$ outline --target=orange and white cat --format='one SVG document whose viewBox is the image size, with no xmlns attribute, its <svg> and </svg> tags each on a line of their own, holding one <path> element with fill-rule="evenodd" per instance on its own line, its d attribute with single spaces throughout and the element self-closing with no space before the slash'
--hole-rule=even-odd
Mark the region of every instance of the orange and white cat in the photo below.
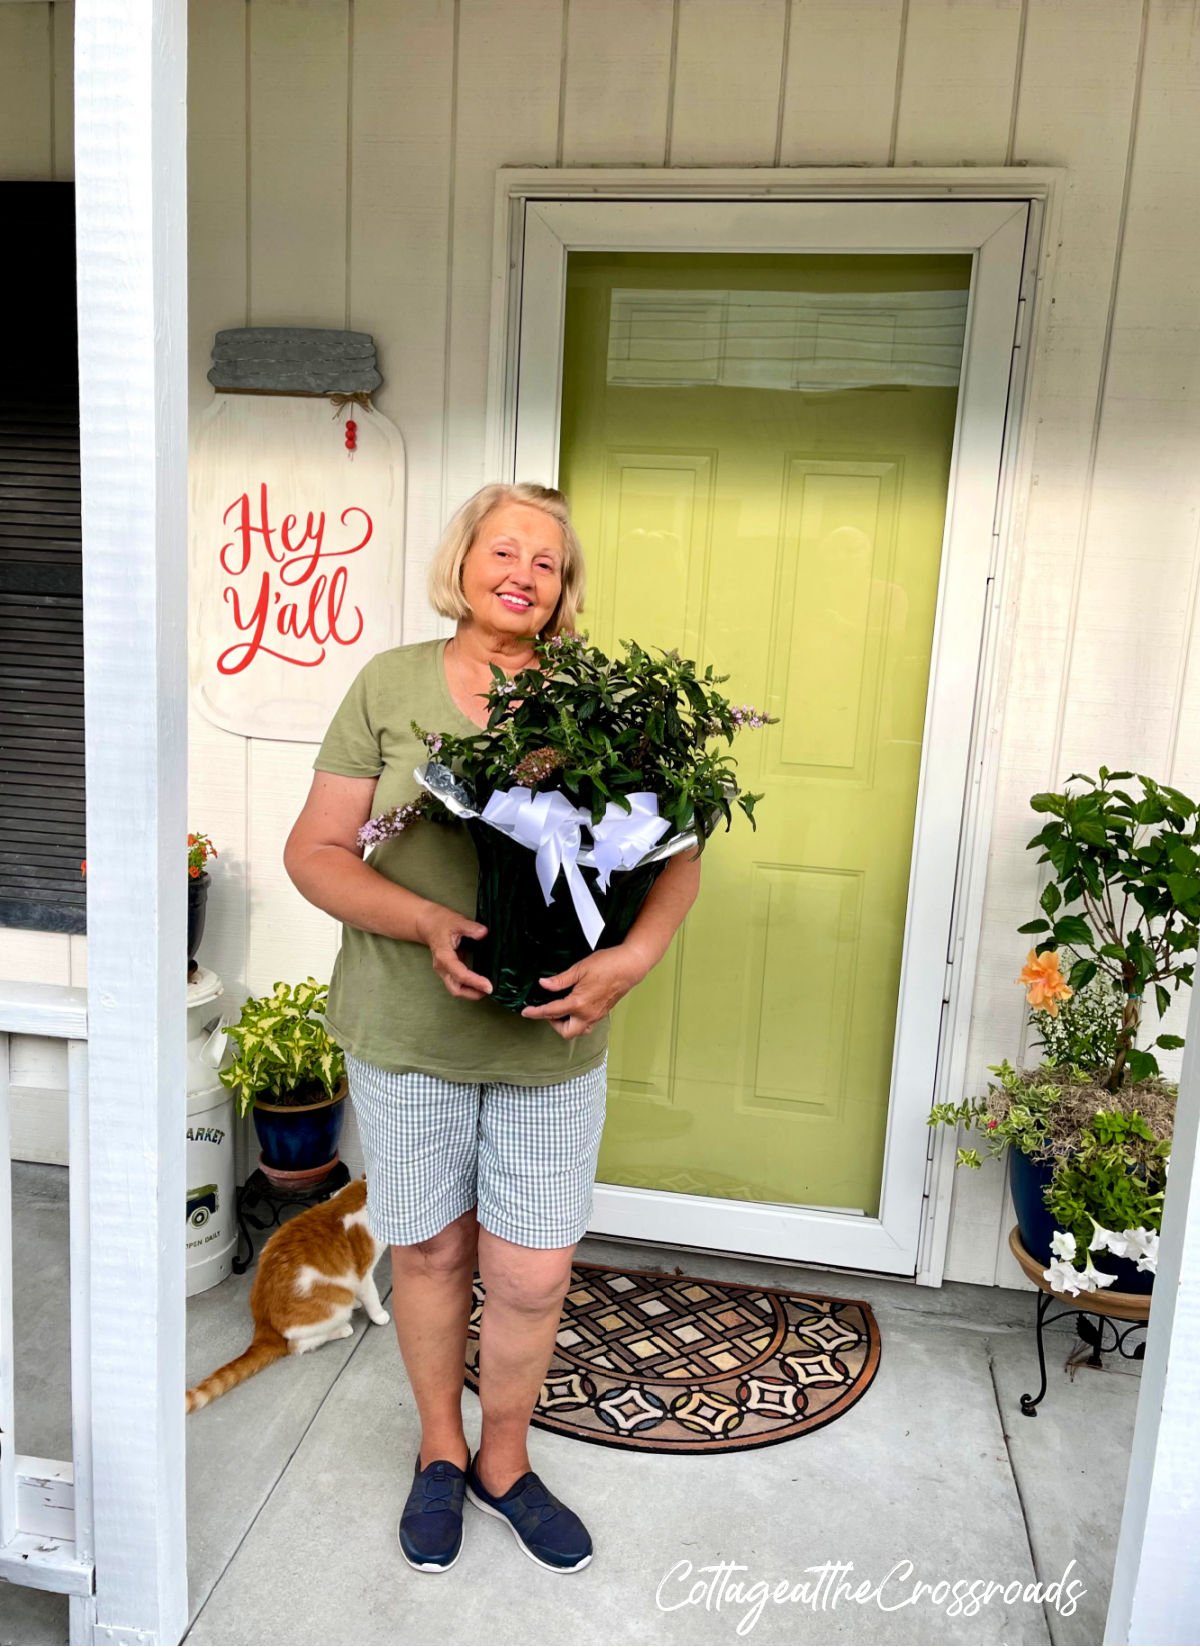
<svg viewBox="0 0 1200 1647">
<path fill-rule="evenodd" d="M 373 1271 L 386 1246 L 374 1238 L 367 1225 L 365 1179 L 359 1177 L 326 1202 L 305 1210 L 274 1233 L 262 1249 L 249 1301 L 255 1329 L 252 1343 L 244 1354 L 219 1369 L 186 1394 L 186 1412 L 196 1411 L 284 1355 L 306 1353 L 332 1340 L 353 1336 L 352 1311 L 361 1305 L 373 1323 L 383 1327 L 391 1319 L 380 1302 Z"/>
</svg>

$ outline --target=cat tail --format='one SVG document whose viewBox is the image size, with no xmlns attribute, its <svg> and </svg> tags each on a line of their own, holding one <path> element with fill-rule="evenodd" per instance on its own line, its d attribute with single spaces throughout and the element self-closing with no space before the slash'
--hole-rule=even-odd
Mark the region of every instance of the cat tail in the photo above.
<svg viewBox="0 0 1200 1647">
<path fill-rule="evenodd" d="M 186 1392 L 186 1412 L 190 1413 L 201 1408 L 260 1371 L 275 1360 L 282 1358 L 289 1353 L 288 1343 L 281 1334 L 269 1327 L 259 1330 L 247 1351 L 212 1374 L 196 1387 Z"/>
</svg>

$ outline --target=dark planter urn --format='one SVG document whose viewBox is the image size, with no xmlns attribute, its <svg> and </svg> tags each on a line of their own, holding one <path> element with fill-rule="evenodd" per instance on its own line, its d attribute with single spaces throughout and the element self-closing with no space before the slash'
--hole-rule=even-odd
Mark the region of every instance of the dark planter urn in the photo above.
<svg viewBox="0 0 1200 1647">
<path fill-rule="evenodd" d="M 547 991 L 537 983 L 539 977 L 556 975 L 592 953 L 574 908 L 565 873 L 561 869 L 553 889 L 553 901 L 547 906 L 537 877 L 534 852 L 477 817 L 466 821 L 478 854 L 479 876 L 475 919 L 489 929 L 485 938 L 471 943 L 468 965 L 493 983 L 491 1000 L 513 1011 L 563 998 L 570 990 Z M 596 949 L 616 946 L 628 934 L 653 884 L 670 859 L 661 859 L 634 869 L 613 871 L 606 892 L 597 891 L 598 870 L 580 865 L 580 871 L 606 924 Z"/>
<path fill-rule="evenodd" d="M 1047 1267 L 1052 1257 L 1050 1242 L 1056 1227 L 1053 1217 L 1045 1205 L 1044 1194 L 1052 1179 L 1054 1165 L 1053 1161 L 1034 1161 L 1010 1144 L 1008 1152 L 1009 1182 L 1022 1244 L 1031 1257 Z M 1151 1270 L 1139 1270 L 1132 1260 L 1117 1257 L 1106 1250 L 1092 1254 L 1093 1265 L 1101 1272 L 1116 1274 L 1116 1282 L 1102 1291 L 1146 1294 L 1152 1292 L 1155 1276 Z M 1088 1295 L 1081 1293 L 1080 1304 Z"/>
<path fill-rule="evenodd" d="M 256 1100 L 251 1113 L 261 1148 L 261 1166 L 268 1179 L 283 1185 L 296 1182 L 295 1174 L 305 1174 L 309 1184 L 317 1182 L 336 1165 L 348 1086 L 343 1078 L 332 1095 L 304 1105 L 286 1105 Z"/>
<path fill-rule="evenodd" d="M 197 877 L 188 877 L 188 964 L 187 975 L 190 980 L 198 970 L 196 957 L 205 927 L 206 905 L 210 882 L 210 876 L 205 870 Z"/>
</svg>

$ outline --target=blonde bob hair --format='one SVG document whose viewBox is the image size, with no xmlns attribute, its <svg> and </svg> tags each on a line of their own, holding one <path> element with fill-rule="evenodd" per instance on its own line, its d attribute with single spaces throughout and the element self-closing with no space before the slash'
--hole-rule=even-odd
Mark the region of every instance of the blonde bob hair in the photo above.
<svg viewBox="0 0 1200 1647">
<path fill-rule="evenodd" d="M 497 506 L 511 502 L 535 506 L 557 522 L 561 530 L 563 553 L 560 596 L 555 611 L 540 633 L 543 639 L 550 639 L 561 632 L 575 634 L 577 620 L 584 607 L 586 576 L 582 547 L 571 523 L 567 499 L 559 490 L 531 483 L 492 483 L 481 488 L 458 509 L 442 535 L 429 568 L 427 588 L 431 605 L 440 615 L 458 620 L 472 615 L 462 589 L 462 565 L 487 515 Z"/>
</svg>

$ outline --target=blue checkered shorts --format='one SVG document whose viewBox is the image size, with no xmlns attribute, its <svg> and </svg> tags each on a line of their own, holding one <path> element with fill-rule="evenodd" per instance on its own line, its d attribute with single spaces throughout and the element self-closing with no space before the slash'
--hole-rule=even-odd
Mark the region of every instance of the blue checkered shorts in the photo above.
<svg viewBox="0 0 1200 1647">
<path fill-rule="evenodd" d="M 410 1245 L 430 1238 L 474 1206 L 481 1226 L 506 1240 L 527 1248 L 566 1248 L 583 1237 L 592 1212 L 592 1192 L 605 1116 L 607 1053 L 599 1065 L 563 1082 L 544 1086 L 454 1082 L 419 1072 L 391 1072 L 346 1054 L 349 1089 L 363 1147 L 368 1188 L 368 1221 L 375 1238 L 393 1245 Z"/>
</svg>

